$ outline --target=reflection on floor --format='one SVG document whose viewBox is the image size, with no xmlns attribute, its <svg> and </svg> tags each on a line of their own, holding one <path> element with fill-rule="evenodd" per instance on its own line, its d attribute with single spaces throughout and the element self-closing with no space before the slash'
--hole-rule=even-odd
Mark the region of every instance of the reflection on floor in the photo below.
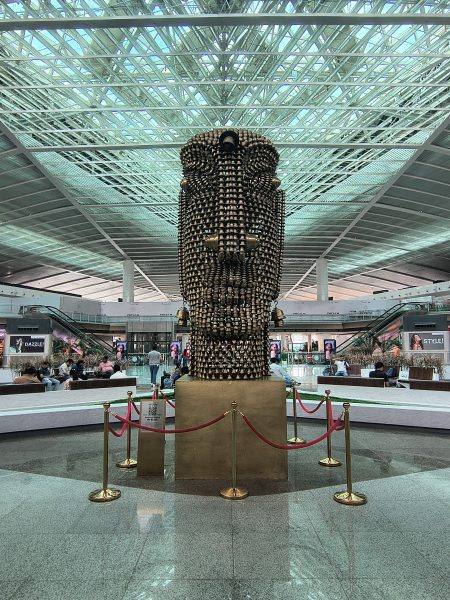
<svg viewBox="0 0 450 600">
<path fill-rule="evenodd" d="M 86 495 L 100 483 L 102 437 L 100 427 L 4 435 L 0 437 L 0 586 L 2 599 L 77 600 L 119 599 L 134 600 L 274 600 L 342 600 L 360 598 L 382 600 L 442 600 L 450 595 L 449 541 L 450 537 L 450 459 L 448 433 L 355 426 L 352 431 L 355 489 L 367 494 L 369 501 L 365 507 L 343 507 L 332 500 L 333 491 L 344 488 L 345 470 L 321 468 L 316 461 L 324 456 L 325 444 L 289 452 L 290 478 L 288 483 L 245 482 L 251 494 L 245 501 L 231 502 L 218 498 L 217 489 L 226 482 L 174 482 L 173 477 L 173 438 L 169 435 L 166 446 L 166 478 L 138 480 L 134 471 L 120 471 L 112 465 L 110 481 L 122 490 L 122 498 L 107 505 L 89 503 Z M 301 435 L 311 440 L 324 430 L 322 423 L 301 423 Z M 111 464 L 123 456 L 123 440 L 111 439 Z M 338 435 L 332 453 L 343 460 L 343 438 Z"/>
</svg>

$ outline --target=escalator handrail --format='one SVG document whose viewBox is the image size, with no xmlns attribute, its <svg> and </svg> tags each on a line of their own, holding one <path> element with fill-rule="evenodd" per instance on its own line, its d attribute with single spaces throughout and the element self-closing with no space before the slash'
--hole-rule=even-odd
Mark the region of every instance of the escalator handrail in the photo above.
<svg viewBox="0 0 450 600">
<path fill-rule="evenodd" d="M 377 329 L 381 327 L 384 321 L 394 318 L 399 315 L 408 310 L 414 310 L 411 308 L 407 308 L 412 306 L 419 308 L 426 303 L 414 302 L 409 302 L 407 303 L 399 303 L 391 307 L 368 324 L 361 334 L 361 331 L 355 333 L 336 348 L 336 353 L 341 352 L 354 343 L 355 339 L 360 339 L 370 337 Z"/>
<path fill-rule="evenodd" d="M 111 352 L 113 351 L 113 346 L 108 344 L 107 342 L 93 333 L 81 330 L 77 321 L 59 309 L 55 307 L 44 305 L 33 305 L 39 308 L 46 309 L 48 313 L 56 318 L 60 318 L 63 322 L 62 325 L 71 327 L 74 333 L 82 339 L 89 339 L 104 350 Z"/>
</svg>

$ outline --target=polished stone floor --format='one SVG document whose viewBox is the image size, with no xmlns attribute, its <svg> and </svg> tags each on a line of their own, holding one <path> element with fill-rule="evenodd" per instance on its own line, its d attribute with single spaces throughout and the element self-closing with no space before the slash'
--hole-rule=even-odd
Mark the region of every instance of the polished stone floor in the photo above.
<svg viewBox="0 0 450 600">
<path fill-rule="evenodd" d="M 371 600 L 442 600 L 450 598 L 450 442 L 446 432 L 359 426 L 352 427 L 355 490 L 368 494 L 368 505 L 359 507 L 344 507 L 332 501 L 333 492 L 344 487 L 345 469 L 324 469 L 316 461 L 324 456 L 325 444 L 289 452 L 290 479 L 288 483 L 246 482 L 251 495 L 243 501 L 229 502 L 218 497 L 217 490 L 224 482 L 175 482 L 173 478 L 173 436 L 167 436 L 165 479 L 136 479 L 136 472 L 111 468 L 110 482 L 122 490 L 122 498 L 109 504 L 91 504 L 86 497 L 101 480 L 102 429 L 94 427 L 0 435 L 0 598 L 32 600 L 185 600 L 342 600 L 360 598 Z M 311 440 L 324 430 L 321 422 L 302 423 L 302 435 Z M 111 439 L 111 464 L 123 456 L 123 440 Z M 343 435 L 337 435 L 333 455 L 343 459 Z"/>
</svg>

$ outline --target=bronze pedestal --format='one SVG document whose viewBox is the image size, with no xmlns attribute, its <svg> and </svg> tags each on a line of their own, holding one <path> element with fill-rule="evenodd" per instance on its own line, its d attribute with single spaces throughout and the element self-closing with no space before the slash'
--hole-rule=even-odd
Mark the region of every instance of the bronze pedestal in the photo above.
<svg viewBox="0 0 450 600">
<path fill-rule="evenodd" d="M 284 444 L 286 440 L 286 412 L 285 385 L 282 379 L 271 377 L 254 380 L 241 380 L 229 381 L 205 380 L 184 376 L 176 382 L 176 428 L 190 427 L 207 421 L 230 409 L 232 400 L 237 401 L 239 410 L 245 414 L 260 432 L 273 441 Z M 175 479 L 229 479 L 231 471 L 231 418 L 228 417 L 209 427 L 189 433 L 176 435 L 175 448 Z M 238 414 L 237 425 L 237 471 L 238 479 L 257 479 L 284 480 L 288 478 L 287 452 L 270 447 L 257 438 Z"/>
</svg>

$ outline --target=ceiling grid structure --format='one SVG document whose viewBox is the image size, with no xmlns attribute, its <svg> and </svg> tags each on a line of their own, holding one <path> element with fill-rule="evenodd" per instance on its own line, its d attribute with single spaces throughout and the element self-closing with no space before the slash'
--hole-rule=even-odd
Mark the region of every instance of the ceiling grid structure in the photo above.
<svg viewBox="0 0 450 600">
<path fill-rule="evenodd" d="M 450 8 L 447 1 L 300 1 L 190 0 L 186 1 L 108 0 L 0 0 L 0 216 L 4 234 L 0 243 L 0 280 L 111 301 L 121 296 L 122 260 L 131 258 L 136 264 L 137 300 L 178 300 L 177 219 L 180 168 L 178 150 L 194 134 L 214 128 L 247 128 L 270 138 L 280 151 L 279 176 L 286 194 L 286 236 L 281 297 L 290 300 L 315 299 L 315 261 L 322 256 L 329 260 L 330 293 L 335 299 L 360 297 L 384 289 L 397 290 L 435 280 L 450 277 Z"/>
</svg>

